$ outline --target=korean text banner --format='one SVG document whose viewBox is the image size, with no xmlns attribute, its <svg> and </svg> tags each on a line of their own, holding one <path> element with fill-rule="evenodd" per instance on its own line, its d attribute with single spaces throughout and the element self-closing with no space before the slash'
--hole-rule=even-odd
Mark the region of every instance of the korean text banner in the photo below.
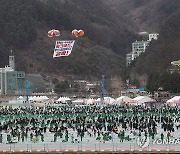
<svg viewBox="0 0 180 154">
<path fill-rule="evenodd" d="M 65 40 L 61 41 L 57 40 L 55 45 L 53 57 L 57 57 L 68 56 L 71 54 L 72 49 L 75 42 L 75 40 Z"/>
</svg>

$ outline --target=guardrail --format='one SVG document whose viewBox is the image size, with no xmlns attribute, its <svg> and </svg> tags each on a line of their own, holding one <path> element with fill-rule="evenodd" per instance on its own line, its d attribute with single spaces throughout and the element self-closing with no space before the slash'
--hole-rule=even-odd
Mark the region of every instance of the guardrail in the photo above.
<svg viewBox="0 0 180 154">
<path fill-rule="evenodd" d="M 129 144 L 125 143 L 118 143 L 112 142 L 111 144 L 109 143 L 101 143 L 103 142 L 97 143 L 51 143 L 47 142 L 49 143 L 27 143 L 7 144 L 0 144 L 0 153 L 8 153 L 12 152 L 17 153 L 23 152 L 22 153 L 26 152 L 37 153 L 42 153 L 49 152 L 54 153 L 59 152 L 66 153 L 75 153 L 79 152 L 84 153 L 98 152 L 103 153 L 169 153 L 180 153 L 180 149 L 179 145 L 168 145 L 170 144 L 164 145 L 152 145 L 152 144 L 147 147 L 142 149 L 138 147 L 138 145 L 134 143 Z"/>
</svg>

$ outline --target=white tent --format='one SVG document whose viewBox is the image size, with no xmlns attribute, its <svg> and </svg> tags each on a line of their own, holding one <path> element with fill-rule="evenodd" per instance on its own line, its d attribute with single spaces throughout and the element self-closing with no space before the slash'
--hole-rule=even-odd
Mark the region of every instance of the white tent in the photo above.
<svg viewBox="0 0 180 154">
<path fill-rule="evenodd" d="M 166 104 L 173 105 L 174 106 L 180 104 L 180 96 L 176 96 L 172 98 L 167 101 Z"/>
<path fill-rule="evenodd" d="M 147 96 L 138 96 L 136 97 L 128 102 L 130 103 L 128 104 L 135 105 L 145 105 L 143 104 L 150 102 L 148 103 L 152 102 L 156 102 L 157 101 Z"/>
<path fill-rule="evenodd" d="M 100 104 L 101 102 L 101 98 L 97 98 L 95 101 L 96 104 Z"/>
<path fill-rule="evenodd" d="M 36 101 L 37 100 L 36 96 L 31 96 L 27 99 L 29 99 L 29 101 Z"/>
<path fill-rule="evenodd" d="M 110 97 L 104 97 L 103 104 L 115 104 L 115 99 Z M 102 103 L 101 102 L 101 98 L 99 98 L 94 101 L 98 104 Z"/>
<path fill-rule="evenodd" d="M 72 104 L 81 105 L 81 104 L 85 104 L 86 100 L 84 99 L 79 99 L 72 101 Z"/>
<path fill-rule="evenodd" d="M 47 96 L 30 96 L 29 99 L 29 101 L 36 102 L 40 102 L 45 101 L 49 99 Z"/>
<path fill-rule="evenodd" d="M 120 104 L 129 102 L 131 99 L 130 97 L 126 96 L 122 96 L 116 99 L 116 101 L 117 104 Z"/>
<path fill-rule="evenodd" d="M 41 100 L 45 100 L 43 101 L 50 99 L 46 96 L 40 96 Z"/>
<path fill-rule="evenodd" d="M 26 101 L 26 98 L 22 96 L 17 97 L 19 98 L 14 98 L 10 100 L 9 99 L 9 103 L 22 103 Z"/>
<path fill-rule="evenodd" d="M 86 104 L 88 105 L 93 104 L 95 104 L 95 100 L 90 98 L 86 100 Z"/>
<path fill-rule="evenodd" d="M 21 100 L 25 98 L 22 96 L 19 96 L 17 99 L 17 100 Z"/>
<path fill-rule="evenodd" d="M 104 104 L 115 104 L 115 99 L 110 97 L 104 97 Z"/>
<path fill-rule="evenodd" d="M 19 102 L 25 102 L 26 101 L 26 97 L 20 96 L 17 98 L 18 103 Z"/>
<path fill-rule="evenodd" d="M 61 97 L 57 100 L 56 101 L 56 102 L 60 102 L 65 103 L 68 101 L 70 101 L 72 100 L 68 97 Z"/>
</svg>

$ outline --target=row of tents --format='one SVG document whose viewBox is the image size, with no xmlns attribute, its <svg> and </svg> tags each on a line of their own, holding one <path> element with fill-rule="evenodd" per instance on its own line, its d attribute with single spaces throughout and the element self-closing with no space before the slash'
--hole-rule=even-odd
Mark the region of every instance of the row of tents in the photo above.
<svg viewBox="0 0 180 154">
<path fill-rule="evenodd" d="M 148 103 L 150 104 L 151 103 L 156 103 L 156 100 L 151 98 L 152 97 L 146 96 L 138 96 L 132 99 L 130 97 L 126 96 L 122 96 L 115 99 L 110 97 L 104 97 L 104 100 L 100 99 L 102 98 L 92 99 L 93 98 L 85 99 L 77 99 L 73 101 L 72 100 L 72 104 L 88 104 L 86 105 L 93 104 L 101 104 L 99 103 L 108 104 L 122 104 L 139 105 L 144 105 Z M 170 105 L 177 106 L 175 105 L 180 105 L 180 96 L 176 96 L 168 100 L 167 101 L 166 103 Z M 66 101 L 70 101 L 71 99 L 67 97 L 60 97 L 56 102 L 62 103 L 66 103 Z"/>
<path fill-rule="evenodd" d="M 60 97 L 56 100 L 52 99 L 50 99 L 46 96 L 31 96 L 28 98 L 30 102 L 51 102 L 66 104 L 66 103 L 70 103 L 78 105 L 82 105 L 99 104 L 126 104 L 139 105 L 143 105 L 147 103 L 156 103 L 156 100 L 151 98 L 152 97 L 146 96 L 138 96 L 132 99 L 130 97 L 126 96 L 122 96 L 115 99 L 110 97 L 104 97 L 104 100 L 103 100 L 100 98 L 95 99 L 91 98 L 87 99 L 88 98 L 78 99 L 72 100 L 71 98 L 67 97 Z M 176 96 L 168 100 L 167 101 L 166 103 L 170 105 L 180 105 L 180 96 Z M 26 98 L 21 96 L 17 98 L 16 102 L 21 102 L 26 101 Z M 13 100 L 14 102 L 16 101 L 14 100 Z"/>
</svg>

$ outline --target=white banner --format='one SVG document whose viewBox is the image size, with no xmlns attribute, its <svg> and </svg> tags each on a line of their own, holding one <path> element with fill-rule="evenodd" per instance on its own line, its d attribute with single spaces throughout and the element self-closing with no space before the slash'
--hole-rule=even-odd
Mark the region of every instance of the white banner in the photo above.
<svg viewBox="0 0 180 154">
<path fill-rule="evenodd" d="M 53 57 L 57 57 L 68 56 L 71 54 L 72 49 L 75 42 L 75 40 L 64 40 L 62 41 L 56 41 L 56 43 L 54 51 Z"/>
</svg>

